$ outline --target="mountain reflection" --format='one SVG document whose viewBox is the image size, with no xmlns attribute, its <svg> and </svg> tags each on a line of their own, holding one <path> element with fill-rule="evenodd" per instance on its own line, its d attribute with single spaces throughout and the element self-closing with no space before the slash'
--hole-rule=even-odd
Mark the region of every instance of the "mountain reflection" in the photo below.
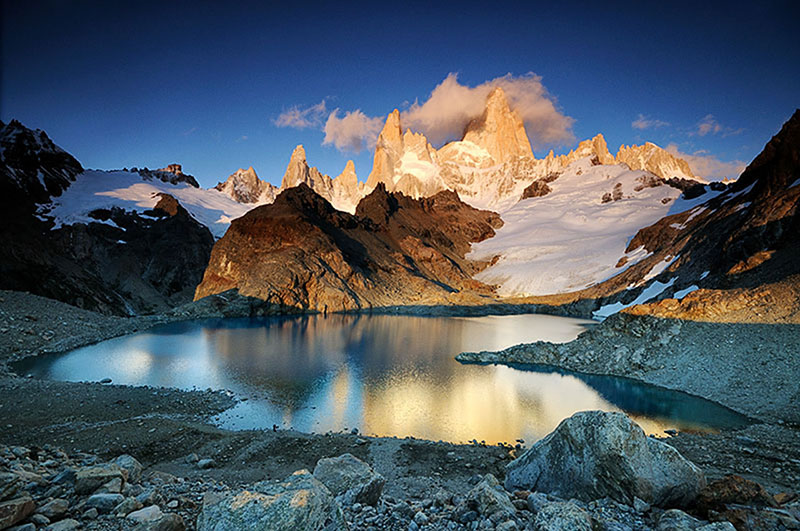
<svg viewBox="0 0 800 531">
<path fill-rule="evenodd" d="M 561 342 L 573 339 L 590 322 L 559 317 L 527 315 L 464 318 L 379 315 L 339 315 L 260 319 L 225 319 L 167 325 L 156 330 L 107 341 L 52 358 L 40 358 L 21 370 L 42 377 L 71 380 L 111 378 L 117 383 L 179 387 L 226 388 L 247 399 L 216 419 L 221 426 L 238 429 L 281 427 L 313 432 L 358 428 L 361 432 L 382 436 L 408 436 L 455 441 L 482 440 L 492 443 L 523 438 L 531 442 L 547 434 L 563 419 L 577 411 L 591 409 L 616 410 L 622 407 L 651 434 L 669 428 L 709 429 L 742 421 L 737 415 L 707 401 L 623 379 L 536 371 L 502 366 L 461 365 L 452 358 L 461 351 L 496 350 L 520 343 L 541 340 Z"/>
</svg>

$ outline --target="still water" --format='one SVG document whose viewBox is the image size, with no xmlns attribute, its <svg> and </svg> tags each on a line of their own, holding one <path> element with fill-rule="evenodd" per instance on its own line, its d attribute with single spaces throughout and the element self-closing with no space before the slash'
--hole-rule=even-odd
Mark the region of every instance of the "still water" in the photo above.
<svg viewBox="0 0 800 531">
<path fill-rule="evenodd" d="M 339 315 L 280 318 L 211 320 L 176 323 L 74 350 L 65 354 L 33 359 L 15 367 L 20 373 L 42 378 L 72 381 L 96 381 L 111 377 L 116 384 L 161 386 L 188 389 L 228 389 L 244 400 L 214 419 L 220 426 L 232 429 L 290 428 L 317 433 L 356 428 L 364 434 L 465 442 L 474 439 L 489 443 L 537 440 L 553 430 L 561 420 L 578 411 L 592 409 L 627 412 L 650 434 L 671 428 L 705 430 L 741 425 L 745 418 L 706 400 L 624 379 L 557 372 L 539 367 L 463 365 L 453 359 L 460 351 L 495 350 L 536 339 L 562 343 L 574 339 L 591 321 L 543 315 L 528 314 L 511 316 L 461 317 L 428 317 L 385 315 Z"/>
</svg>

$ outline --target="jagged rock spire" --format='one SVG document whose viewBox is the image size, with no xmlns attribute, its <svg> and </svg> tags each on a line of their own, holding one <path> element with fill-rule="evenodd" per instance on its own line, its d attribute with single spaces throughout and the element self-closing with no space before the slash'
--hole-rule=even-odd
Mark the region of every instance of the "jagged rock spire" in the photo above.
<svg viewBox="0 0 800 531">
<path fill-rule="evenodd" d="M 497 163 L 502 163 L 521 156 L 533 158 L 530 142 L 525 131 L 524 123 L 517 113 L 510 109 L 505 93 L 501 87 L 495 87 L 488 96 L 485 109 L 481 116 L 469 122 L 465 130 L 463 140 L 471 142 L 487 150 Z"/>
</svg>

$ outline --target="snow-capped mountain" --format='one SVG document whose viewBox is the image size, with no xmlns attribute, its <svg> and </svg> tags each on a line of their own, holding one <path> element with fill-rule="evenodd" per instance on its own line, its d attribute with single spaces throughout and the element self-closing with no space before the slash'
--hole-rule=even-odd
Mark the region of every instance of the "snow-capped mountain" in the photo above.
<svg viewBox="0 0 800 531">
<path fill-rule="evenodd" d="M 259 178 L 251 165 L 248 169 L 239 169 L 228 177 L 225 181 L 219 183 L 213 188 L 230 197 L 235 201 L 246 204 L 258 204 L 271 203 L 275 198 L 278 189 L 270 183 Z"/>
<path fill-rule="evenodd" d="M 499 286 L 498 293 L 503 296 L 547 295 L 581 290 L 614 276 L 648 254 L 639 249 L 626 254 L 626 249 L 632 234 L 667 215 L 684 211 L 712 196 L 707 193 L 692 201 L 679 199 L 683 191 L 667 184 L 666 180 L 644 170 L 631 170 L 624 164 L 600 164 L 597 156 L 587 156 L 571 163 L 562 171 L 536 183 L 543 183 L 541 188 L 502 213 L 505 224 L 494 238 L 475 244 L 468 258 L 479 260 L 493 260 L 493 264 L 474 278 L 486 283 Z"/>
</svg>

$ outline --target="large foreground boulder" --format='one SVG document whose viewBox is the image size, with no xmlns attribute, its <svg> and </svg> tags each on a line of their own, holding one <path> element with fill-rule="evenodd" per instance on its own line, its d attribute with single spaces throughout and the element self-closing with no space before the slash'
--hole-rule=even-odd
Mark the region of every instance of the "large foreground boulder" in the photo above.
<svg viewBox="0 0 800 531">
<path fill-rule="evenodd" d="M 340 506 L 334 499 L 329 490 L 306 470 L 299 470 L 282 482 L 276 483 L 266 481 L 255 484 L 251 490 L 243 490 L 227 494 L 208 493 L 204 500 L 202 512 L 198 520 L 198 531 L 268 530 L 318 530 L 333 531 L 347 528 Z"/>
<path fill-rule="evenodd" d="M 332 458 L 324 458 L 319 460 L 313 472 L 314 477 L 325 485 L 337 499 L 346 504 L 360 503 L 368 505 L 375 505 L 380 498 L 385 482 L 383 476 L 374 472 L 370 466 L 348 452 L 338 457 Z"/>
<path fill-rule="evenodd" d="M 575 498 L 585 501 L 608 497 L 631 506 L 635 497 L 660 507 L 683 506 L 690 504 L 706 484 L 704 475 L 695 465 L 684 458 L 671 446 L 647 437 L 639 426 L 622 413 L 588 411 L 578 413 L 560 423 L 554 431 L 534 445 L 517 459 L 507 465 L 505 485 L 507 490 L 527 490 L 550 493 L 565 498 Z"/>
</svg>

